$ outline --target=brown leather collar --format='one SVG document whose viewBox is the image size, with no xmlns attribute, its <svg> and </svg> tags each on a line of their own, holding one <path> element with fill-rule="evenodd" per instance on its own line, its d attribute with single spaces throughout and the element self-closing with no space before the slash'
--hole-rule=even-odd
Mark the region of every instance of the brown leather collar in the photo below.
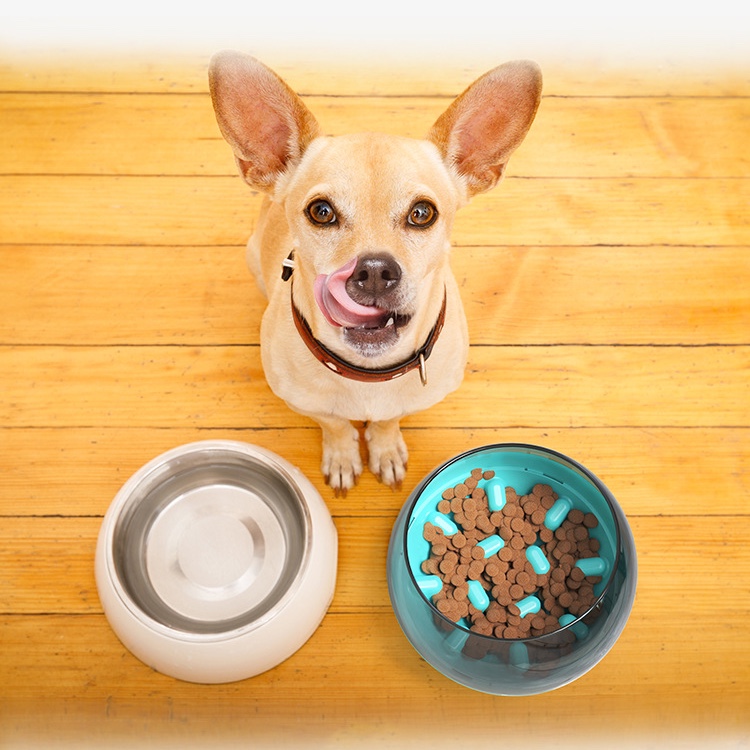
<svg viewBox="0 0 750 750">
<path fill-rule="evenodd" d="M 399 364 L 390 367 L 379 369 L 362 368 L 348 363 L 330 350 L 314 337 L 309 325 L 292 301 L 292 314 L 298 333 L 310 351 L 318 360 L 335 373 L 347 378 L 362 382 L 383 382 L 397 378 L 415 369 L 419 369 L 420 375 L 423 385 L 427 385 L 426 362 L 445 323 L 446 305 L 447 295 L 444 295 L 442 306 L 436 322 L 425 343 L 411 358 Z"/>
</svg>

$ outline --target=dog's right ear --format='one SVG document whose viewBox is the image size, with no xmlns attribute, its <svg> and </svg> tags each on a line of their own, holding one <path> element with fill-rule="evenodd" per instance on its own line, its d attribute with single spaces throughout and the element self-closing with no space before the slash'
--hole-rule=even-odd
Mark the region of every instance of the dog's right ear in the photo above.
<svg viewBox="0 0 750 750">
<path fill-rule="evenodd" d="M 251 56 L 231 51 L 224 51 L 213 56 L 209 66 L 209 87 L 218 124 L 222 135 L 232 148 L 241 174 L 251 186 L 267 192 L 272 191 L 279 177 L 299 160 L 309 144 L 320 133 L 317 121 L 294 92 L 271 70 Z"/>
<path fill-rule="evenodd" d="M 488 190 L 494 186 L 502 176 L 511 155 L 523 140 L 533 121 L 541 99 L 542 79 L 540 68 L 531 61 L 515 61 L 499 66 L 482 76 L 457 98 L 436 122 L 428 137 L 438 148 L 444 160 L 464 178 L 469 196 Z"/>
</svg>

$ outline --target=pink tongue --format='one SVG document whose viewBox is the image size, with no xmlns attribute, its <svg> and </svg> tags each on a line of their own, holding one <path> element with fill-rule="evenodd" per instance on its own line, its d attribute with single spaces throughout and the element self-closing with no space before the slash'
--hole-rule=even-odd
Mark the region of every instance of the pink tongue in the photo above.
<svg viewBox="0 0 750 750">
<path fill-rule="evenodd" d="M 345 265 L 328 275 L 322 274 L 317 277 L 314 283 L 314 292 L 317 303 L 330 325 L 346 327 L 357 327 L 366 325 L 382 319 L 387 311 L 374 306 L 363 306 L 353 301 L 346 291 L 345 284 L 355 269 L 357 262 L 356 257 Z"/>
</svg>

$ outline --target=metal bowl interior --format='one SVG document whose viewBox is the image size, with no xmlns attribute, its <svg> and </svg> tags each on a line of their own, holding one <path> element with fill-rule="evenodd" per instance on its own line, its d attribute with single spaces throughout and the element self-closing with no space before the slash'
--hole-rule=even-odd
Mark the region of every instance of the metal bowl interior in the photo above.
<svg viewBox="0 0 750 750">
<path fill-rule="evenodd" d="M 111 577 L 121 599 L 136 617 L 152 626 L 166 628 L 172 634 L 211 637 L 254 627 L 271 620 L 293 594 L 306 564 L 310 540 L 310 516 L 305 499 L 291 477 L 264 454 L 223 445 L 197 445 L 162 456 L 135 475 L 123 488 L 109 549 Z"/>
</svg>

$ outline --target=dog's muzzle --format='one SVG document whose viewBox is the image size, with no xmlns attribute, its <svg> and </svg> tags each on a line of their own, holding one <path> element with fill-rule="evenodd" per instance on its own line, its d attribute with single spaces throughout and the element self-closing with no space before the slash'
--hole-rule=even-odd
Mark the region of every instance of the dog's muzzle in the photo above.
<svg viewBox="0 0 750 750">
<path fill-rule="evenodd" d="M 343 266 L 328 275 L 322 274 L 316 278 L 314 286 L 315 299 L 325 318 L 333 326 L 343 328 L 343 337 L 347 344 L 365 356 L 377 356 L 398 341 L 399 331 L 409 323 L 411 316 L 398 311 L 399 287 L 401 279 L 401 270 L 394 258 L 384 252 L 353 259 Z"/>
</svg>

